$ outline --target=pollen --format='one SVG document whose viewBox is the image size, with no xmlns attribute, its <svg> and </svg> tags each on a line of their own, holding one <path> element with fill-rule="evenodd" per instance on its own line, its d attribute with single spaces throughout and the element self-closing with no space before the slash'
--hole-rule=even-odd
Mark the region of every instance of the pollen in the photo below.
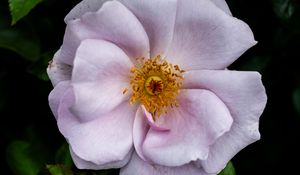
<svg viewBox="0 0 300 175">
<path fill-rule="evenodd" d="M 160 117 L 161 113 L 167 113 L 169 108 L 173 108 L 179 106 L 176 99 L 180 91 L 182 84 L 183 78 L 183 74 L 184 70 L 181 70 L 178 65 L 174 65 L 168 62 L 159 55 L 149 59 L 141 58 L 137 59 L 137 62 L 134 68 L 131 69 L 130 83 L 132 91 L 132 95 L 130 99 L 130 104 L 139 103 L 144 105 L 147 111 L 152 114 L 154 120 Z"/>
</svg>

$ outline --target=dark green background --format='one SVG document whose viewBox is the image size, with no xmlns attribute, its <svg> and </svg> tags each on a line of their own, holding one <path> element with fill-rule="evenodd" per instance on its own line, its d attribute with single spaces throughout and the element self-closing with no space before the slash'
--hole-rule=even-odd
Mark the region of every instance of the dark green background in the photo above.
<svg viewBox="0 0 300 175">
<path fill-rule="evenodd" d="M 72 0 L 45 0 L 39 4 L 24 18 L 11 27 L 11 19 L 7 0 L 0 0 L 0 31 L 6 31 L 9 35 L 3 37 L 16 37 L 15 42 L 9 44 L 21 50 L 25 48 L 25 53 L 7 49 L 0 45 L 0 89 L 1 145 L 0 174 L 8 175 L 18 171 L 15 167 L 20 159 L 38 160 L 37 167 L 47 164 L 64 163 L 62 159 L 54 156 L 65 140 L 58 131 L 55 120 L 48 106 L 47 97 L 53 86 L 47 79 L 45 72 L 47 65 L 53 54 L 61 45 L 65 28 L 63 18 L 78 1 Z M 262 75 L 268 98 L 267 106 L 260 122 L 261 140 L 247 147 L 234 157 L 232 161 L 238 175 L 257 174 L 297 174 L 299 167 L 300 147 L 299 143 L 300 135 L 300 67 L 299 61 L 300 57 L 300 2 L 295 0 L 227 0 L 233 15 L 249 24 L 252 29 L 258 44 L 249 50 L 232 65 L 229 69 L 259 71 Z M 18 151 L 23 150 L 22 145 L 26 147 L 27 152 L 25 156 L 18 157 Z M 37 55 L 31 59 L 25 55 Z M 3 38 L 0 34 L 0 44 Z"/>
</svg>

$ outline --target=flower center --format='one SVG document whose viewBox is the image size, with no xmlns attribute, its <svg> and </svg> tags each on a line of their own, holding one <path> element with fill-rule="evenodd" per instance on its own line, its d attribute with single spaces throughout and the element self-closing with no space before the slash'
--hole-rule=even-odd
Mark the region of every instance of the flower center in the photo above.
<svg viewBox="0 0 300 175">
<path fill-rule="evenodd" d="M 178 65 L 173 65 L 169 63 L 159 55 L 155 57 L 148 59 L 142 58 L 137 60 L 137 64 L 131 70 L 130 82 L 133 93 L 130 99 L 130 105 L 138 102 L 145 106 L 146 110 L 151 113 L 154 119 L 158 118 L 163 112 L 167 113 L 167 108 L 171 107 L 172 108 L 178 106 L 176 99 L 179 93 L 180 89 L 182 85 L 183 75 L 184 70 L 181 70 Z"/>
<path fill-rule="evenodd" d="M 157 76 L 150 76 L 145 82 L 145 88 L 148 94 L 149 93 L 151 95 L 156 95 L 160 94 L 163 90 L 163 82 L 161 78 Z"/>
</svg>

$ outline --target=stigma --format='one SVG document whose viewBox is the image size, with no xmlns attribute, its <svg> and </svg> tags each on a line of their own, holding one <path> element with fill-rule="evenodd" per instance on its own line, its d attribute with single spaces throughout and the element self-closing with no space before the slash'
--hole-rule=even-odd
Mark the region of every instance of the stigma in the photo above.
<svg viewBox="0 0 300 175">
<path fill-rule="evenodd" d="M 154 120 L 160 117 L 161 113 L 166 113 L 171 108 L 179 106 L 176 99 L 180 91 L 182 85 L 183 77 L 184 70 L 180 69 L 178 65 L 174 65 L 166 61 L 166 59 L 162 59 L 160 55 L 156 56 L 157 57 L 147 59 L 143 58 L 138 58 L 135 66 L 131 70 L 130 83 L 132 91 L 132 95 L 130 99 L 130 104 L 139 103 L 144 106 L 147 111 L 152 114 Z"/>
</svg>

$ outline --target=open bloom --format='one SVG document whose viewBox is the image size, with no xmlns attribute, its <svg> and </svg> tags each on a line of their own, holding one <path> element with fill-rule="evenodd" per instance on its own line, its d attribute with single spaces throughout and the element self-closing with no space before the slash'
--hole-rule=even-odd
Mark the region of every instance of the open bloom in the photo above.
<svg viewBox="0 0 300 175">
<path fill-rule="evenodd" d="M 121 168 L 120 175 L 157 175 L 161 174 L 188 175 L 216 174 L 225 167 L 226 163 L 238 152 L 246 146 L 259 139 L 260 135 L 258 130 L 259 118 L 266 104 L 266 96 L 259 72 L 251 72 L 230 71 L 226 68 L 249 48 L 257 44 L 248 25 L 232 16 L 225 0 L 116 0 L 112 1 L 102 0 L 83 0 L 65 18 L 67 26 L 62 46 L 55 55 L 47 70 L 54 87 L 49 96 L 49 104 L 57 120 L 59 129 L 69 143 L 72 157 L 78 168 L 89 169 Z"/>
</svg>

